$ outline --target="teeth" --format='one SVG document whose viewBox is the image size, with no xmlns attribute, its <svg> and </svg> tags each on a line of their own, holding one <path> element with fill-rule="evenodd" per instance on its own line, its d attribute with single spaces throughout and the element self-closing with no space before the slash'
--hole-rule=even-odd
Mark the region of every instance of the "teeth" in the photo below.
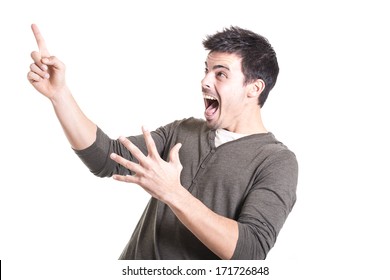
<svg viewBox="0 0 390 280">
<path fill-rule="evenodd" d="M 202 96 L 205 98 L 203 99 L 216 100 L 217 100 L 215 97 L 207 95 Z"/>
</svg>

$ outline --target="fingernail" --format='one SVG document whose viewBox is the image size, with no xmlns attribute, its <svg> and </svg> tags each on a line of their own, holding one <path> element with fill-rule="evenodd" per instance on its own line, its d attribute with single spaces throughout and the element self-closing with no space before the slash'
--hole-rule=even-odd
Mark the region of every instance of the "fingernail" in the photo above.
<svg viewBox="0 0 390 280">
<path fill-rule="evenodd" d="M 111 159 L 113 159 L 117 156 L 116 155 L 115 153 L 111 153 L 110 156 Z"/>
<path fill-rule="evenodd" d="M 49 63 L 49 59 L 47 58 L 43 58 L 42 61 L 44 63 Z M 45 65 L 44 65 L 44 66 L 48 67 Z"/>
<path fill-rule="evenodd" d="M 150 130 L 146 127 L 148 126 L 143 125 L 142 128 L 142 130 L 146 132 Z"/>
<path fill-rule="evenodd" d="M 43 64 L 41 68 L 43 69 L 41 70 L 47 71 L 48 70 L 48 66 Z"/>
<path fill-rule="evenodd" d="M 50 76 L 47 72 L 44 76 L 45 79 L 49 79 L 50 77 Z"/>
</svg>

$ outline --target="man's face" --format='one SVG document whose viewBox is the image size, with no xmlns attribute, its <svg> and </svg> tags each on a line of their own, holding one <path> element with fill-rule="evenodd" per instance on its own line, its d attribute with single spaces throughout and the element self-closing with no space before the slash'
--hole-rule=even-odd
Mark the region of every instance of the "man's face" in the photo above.
<svg viewBox="0 0 390 280">
<path fill-rule="evenodd" d="M 210 52 L 206 60 L 205 75 L 202 81 L 202 89 L 205 105 L 205 110 L 204 115 L 206 119 L 208 127 L 213 129 L 222 128 L 235 132 L 242 121 L 245 121 L 243 111 L 246 104 L 246 94 L 249 86 L 244 86 L 244 76 L 241 67 L 241 58 L 235 54 L 216 52 Z"/>
</svg>

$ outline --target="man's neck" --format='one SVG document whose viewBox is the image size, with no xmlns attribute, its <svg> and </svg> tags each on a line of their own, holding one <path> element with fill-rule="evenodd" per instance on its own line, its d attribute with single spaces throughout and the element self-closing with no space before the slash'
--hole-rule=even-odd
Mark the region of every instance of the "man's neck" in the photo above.
<svg viewBox="0 0 390 280">
<path fill-rule="evenodd" d="M 263 123 L 260 109 L 259 109 L 249 115 L 243 118 L 242 117 L 243 121 L 239 121 L 229 126 L 224 128 L 225 129 L 231 132 L 242 134 L 250 135 L 251 134 L 266 133 L 268 132 Z"/>
</svg>

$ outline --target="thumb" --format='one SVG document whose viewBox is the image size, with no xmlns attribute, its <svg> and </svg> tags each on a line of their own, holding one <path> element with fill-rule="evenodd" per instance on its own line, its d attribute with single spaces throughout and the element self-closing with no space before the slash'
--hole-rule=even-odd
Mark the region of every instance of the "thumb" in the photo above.
<svg viewBox="0 0 390 280">
<path fill-rule="evenodd" d="M 47 65 L 52 66 L 57 69 L 62 70 L 64 70 L 65 66 L 57 57 L 53 56 L 49 57 L 47 57 L 42 59 L 42 63 L 43 63 Z"/>
<path fill-rule="evenodd" d="M 179 151 L 182 145 L 181 143 L 178 143 L 171 149 L 169 157 L 170 158 L 169 162 L 176 164 L 177 164 L 181 165 L 179 155 Z"/>
</svg>

